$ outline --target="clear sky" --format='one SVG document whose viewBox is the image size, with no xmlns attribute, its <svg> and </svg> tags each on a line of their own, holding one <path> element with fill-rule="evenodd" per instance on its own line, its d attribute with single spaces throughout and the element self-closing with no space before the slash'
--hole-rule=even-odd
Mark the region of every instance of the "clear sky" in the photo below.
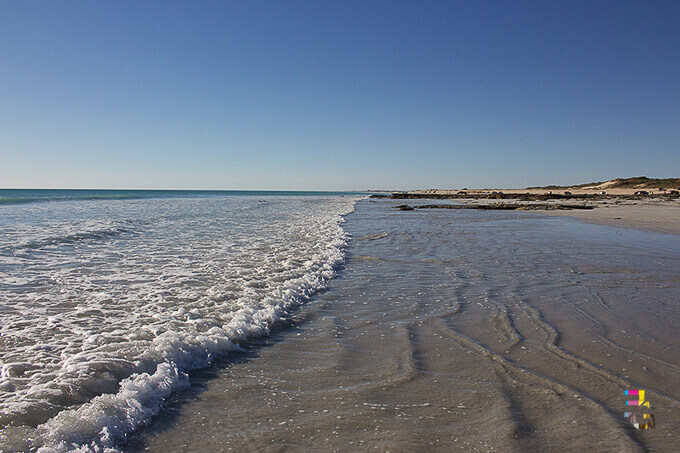
<svg viewBox="0 0 680 453">
<path fill-rule="evenodd" d="M 0 2 L 0 187 L 91 188 L 304 189 L 338 189 L 460 187 L 516 187 L 552 183 L 579 183 L 621 176 L 680 177 L 680 1 L 386 1 L 42 1 L 18 0 Z"/>
</svg>

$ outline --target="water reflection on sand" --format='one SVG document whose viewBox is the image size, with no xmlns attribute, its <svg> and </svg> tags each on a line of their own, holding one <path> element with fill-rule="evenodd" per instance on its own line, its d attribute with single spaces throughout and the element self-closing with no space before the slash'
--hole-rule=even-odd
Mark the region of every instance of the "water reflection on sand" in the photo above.
<svg viewBox="0 0 680 453">
<path fill-rule="evenodd" d="M 268 338 L 250 344 L 245 353 L 192 378 L 192 389 L 176 396 L 156 422 L 132 441 L 131 449 L 158 451 L 303 450 L 339 451 L 373 449 L 389 451 L 466 450 L 491 451 L 562 451 L 583 448 L 592 451 L 672 451 L 680 442 L 680 335 L 676 329 L 680 318 L 680 240 L 674 236 L 582 224 L 572 220 L 527 213 L 459 211 L 441 212 L 399 212 L 391 201 L 360 202 L 345 226 L 354 237 L 346 267 L 328 290 L 302 308 Z M 622 417 L 625 409 L 623 390 L 629 388 L 646 388 L 658 422 L 655 430 L 637 431 Z"/>
</svg>

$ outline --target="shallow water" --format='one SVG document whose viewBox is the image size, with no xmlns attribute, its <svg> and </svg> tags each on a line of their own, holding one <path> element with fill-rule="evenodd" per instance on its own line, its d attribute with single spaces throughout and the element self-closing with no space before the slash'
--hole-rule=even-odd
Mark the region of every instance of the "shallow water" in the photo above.
<svg viewBox="0 0 680 453">
<path fill-rule="evenodd" d="M 344 259 L 348 237 L 342 228 L 343 216 L 352 210 L 356 196 L 216 196 L 207 197 L 93 201 L 81 198 L 0 206 L 0 451 L 93 449 L 114 448 L 120 440 L 156 415 L 164 398 L 188 386 L 186 371 L 208 366 L 217 358 L 237 349 L 239 340 L 268 333 L 269 325 L 326 285 Z"/>
<path fill-rule="evenodd" d="M 248 344 L 245 351 L 191 377 L 191 389 L 173 395 L 153 423 L 133 437 L 127 448 L 133 451 L 343 451 L 362 450 L 399 451 L 462 450 L 471 451 L 676 451 L 680 441 L 680 305 L 680 240 L 675 236 L 604 227 L 532 213 L 460 211 L 395 212 L 392 201 L 360 201 L 344 226 L 352 239 L 345 267 L 327 290 L 300 307 L 268 337 Z M 645 388 L 657 423 L 654 430 L 638 431 L 624 417 L 626 388 Z"/>
</svg>

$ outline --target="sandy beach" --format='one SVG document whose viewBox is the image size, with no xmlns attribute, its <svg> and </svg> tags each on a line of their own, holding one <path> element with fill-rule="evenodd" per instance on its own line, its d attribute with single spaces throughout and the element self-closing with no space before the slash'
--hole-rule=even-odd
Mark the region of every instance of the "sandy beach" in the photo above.
<svg viewBox="0 0 680 453">
<path fill-rule="evenodd" d="M 641 203 L 635 203 L 614 205 L 608 204 L 602 205 L 595 209 L 591 210 L 567 211 L 546 211 L 546 214 L 572 217 L 584 221 L 596 224 L 616 227 L 633 228 L 671 234 L 680 234 L 680 204 L 676 202 L 662 203 Z"/>
<path fill-rule="evenodd" d="M 498 204 L 497 194 L 501 194 L 506 198 L 500 201 L 505 204 L 516 203 L 519 199 L 536 197 L 535 199 L 520 201 L 528 206 L 537 205 L 537 199 L 543 200 L 544 204 L 555 206 L 570 206 L 579 207 L 586 206 L 592 209 L 572 209 L 568 210 L 556 209 L 540 209 L 540 213 L 570 217 L 595 224 L 617 227 L 632 228 L 671 234 L 680 234 L 680 199 L 672 193 L 675 189 L 658 190 L 654 189 L 606 188 L 574 189 L 574 188 L 556 190 L 538 189 L 500 189 L 420 190 L 398 193 L 406 201 L 412 196 L 420 202 L 411 204 L 425 204 L 423 200 L 442 197 L 454 197 L 457 202 L 465 204 Z M 643 196 L 635 196 L 641 190 L 647 193 Z M 552 199 L 553 195 L 561 198 Z"/>
<path fill-rule="evenodd" d="M 500 189 L 469 189 L 465 188 L 459 189 L 425 189 L 408 191 L 408 193 L 439 195 L 451 195 L 460 193 L 462 191 L 472 195 L 499 193 L 513 194 L 517 195 L 522 194 L 545 195 L 550 194 L 562 195 L 566 194 L 579 195 L 588 195 L 593 196 L 600 195 L 619 196 L 633 196 L 638 192 L 643 191 L 652 196 L 659 196 L 671 193 L 674 188 L 669 188 L 662 190 L 655 188 L 625 188 L 609 187 L 605 184 L 601 185 L 581 188 L 577 187 L 572 187 L 549 189 L 540 188 Z"/>
</svg>

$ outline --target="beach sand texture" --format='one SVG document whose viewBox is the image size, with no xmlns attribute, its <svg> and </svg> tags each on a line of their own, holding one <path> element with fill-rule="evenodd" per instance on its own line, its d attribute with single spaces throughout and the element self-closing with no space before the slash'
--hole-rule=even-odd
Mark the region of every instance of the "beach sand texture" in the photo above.
<svg viewBox="0 0 680 453">
<path fill-rule="evenodd" d="M 331 289 L 309 302 L 265 339 L 248 344 L 245 352 L 216 368 L 193 376 L 191 389 L 173 397 L 164 413 L 132 440 L 130 451 L 550 451 L 676 451 L 680 441 L 680 335 L 676 332 L 680 316 L 680 244 L 676 236 L 597 226 L 533 213 L 444 210 L 403 213 L 395 210 L 396 200 L 361 201 L 345 226 L 353 236 L 349 260 Z M 645 388 L 658 424 L 654 430 L 638 431 L 624 418 L 626 388 Z"/>
<path fill-rule="evenodd" d="M 638 202 L 619 205 L 602 205 L 593 210 L 575 211 L 547 211 L 548 214 L 566 216 L 596 224 L 618 227 L 633 228 L 664 233 L 680 235 L 680 203 L 674 202 L 660 203 Z"/>
</svg>

